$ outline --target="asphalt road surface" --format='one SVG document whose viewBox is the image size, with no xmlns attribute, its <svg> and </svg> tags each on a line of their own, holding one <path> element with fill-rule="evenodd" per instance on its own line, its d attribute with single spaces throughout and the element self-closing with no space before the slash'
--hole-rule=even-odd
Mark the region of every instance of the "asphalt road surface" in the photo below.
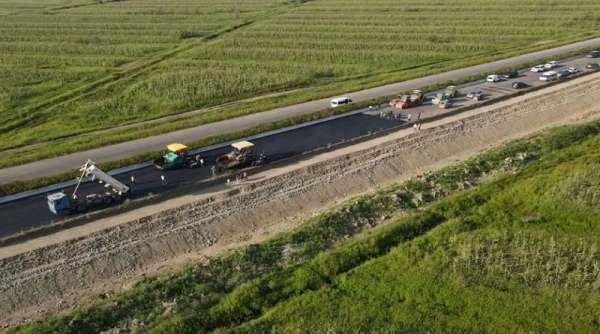
<svg viewBox="0 0 600 334">
<path fill-rule="evenodd" d="M 275 135 L 270 137 L 254 140 L 256 154 L 265 153 L 269 162 L 275 161 L 290 157 L 325 146 L 369 134 L 369 132 L 379 131 L 399 125 L 403 121 L 394 119 L 387 119 L 365 114 L 355 115 Z M 231 150 L 225 148 L 204 153 L 205 167 L 193 169 L 184 169 L 168 171 L 158 171 L 153 166 L 115 177 L 126 184 L 130 184 L 130 178 L 133 174 L 135 180 L 131 194 L 134 199 L 146 196 L 151 193 L 158 194 L 166 192 L 180 186 L 211 178 L 212 174 L 210 168 L 214 163 L 217 156 L 226 153 Z M 45 194 L 6 204 L 0 206 L 0 237 L 4 237 L 30 228 L 55 222 L 63 219 L 53 215 L 48 209 Z M 102 186 L 97 183 L 85 183 L 79 188 L 78 195 L 82 199 L 85 195 L 97 192 L 103 192 Z M 167 184 L 163 186 L 160 175 L 165 175 Z M 64 193 L 71 194 L 73 189 L 68 187 Z"/>
<path fill-rule="evenodd" d="M 254 140 L 256 153 L 263 153 L 268 157 L 268 161 L 272 162 L 291 157 L 313 150 L 353 139 L 362 136 L 399 126 L 407 122 L 410 113 L 412 122 L 419 117 L 424 120 L 442 114 L 451 112 L 457 108 L 466 107 L 475 103 L 464 96 L 471 91 L 481 91 L 486 99 L 495 99 L 518 92 L 512 88 L 512 82 L 521 81 L 534 88 L 548 84 L 539 80 L 539 74 L 531 72 L 525 69 L 515 78 L 495 83 L 480 81 L 459 85 L 460 96 L 453 100 L 454 104 L 453 108 L 444 110 L 437 108 L 431 104 L 430 97 L 437 92 L 430 93 L 428 102 L 421 106 L 402 111 L 390 108 L 377 109 L 312 125 Z M 124 183 L 129 184 L 131 175 L 135 176 L 136 182 L 132 187 L 132 199 L 139 198 L 152 194 L 168 193 L 176 188 L 211 178 L 212 174 L 210 170 L 217 156 L 229 152 L 228 147 L 206 152 L 203 156 L 206 162 L 204 168 L 175 170 L 165 172 L 149 167 L 125 174 L 116 177 Z M 21 231 L 59 221 L 64 218 L 54 216 L 48 209 L 45 193 L 13 202 L 0 205 L 0 237 L 5 237 Z M 585 64 L 594 61 L 580 56 L 561 60 L 557 71 L 573 66 L 579 69 L 581 74 L 587 72 Z M 78 193 L 79 199 L 88 194 L 104 191 L 98 183 L 84 183 Z M 167 184 L 162 184 L 161 175 L 166 176 Z M 66 188 L 65 193 L 72 194 L 72 188 Z M 76 167 L 83 163 L 85 159 L 77 162 Z"/>
<path fill-rule="evenodd" d="M 190 142 L 202 138 L 231 132 L 245 128 L 315 112 L 329 107 L 330 98 L 317 100 L 227 120 L 122 143 L 48 159 L 10 168 L 0 169 L 0 184 L 54 175 L 71 170 L 90 158 L 98 163 L 122 159 L 145 152 L 154 151 L 172 142 Z M 450 71 L 429 76 L 359 91 L 345 94 L 357 102 L 394 94 L 404 91 L 474 75 L 493 71 L 500 68 L 512 66 L 588 47 L 600 46 L 600 37 L 588 40 L 492 62 Z"/>
</svg>

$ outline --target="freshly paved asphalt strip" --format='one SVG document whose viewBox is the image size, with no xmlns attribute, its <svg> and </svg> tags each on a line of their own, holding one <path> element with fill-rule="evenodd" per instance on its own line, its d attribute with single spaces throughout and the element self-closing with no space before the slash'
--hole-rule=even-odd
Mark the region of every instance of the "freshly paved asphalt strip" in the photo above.
<svg viewBox="0 0 600 334">
<path fill-rule="evenodd" d="M 374 132 L 383 130 L 400 125 L 403 120 L 382 118 L 378 116 L 363 114 L 356 114 L 350 116 L 254 140 L 256 147 L 255 151 L 267 155 L 269 161 L 275 161 L 287 158 L 331 144 L 335 144 Z M 130 177 L 134 176 L 135 184 L 131 186 L 133 199 L 142 197 L 152 194 L 159 194 L 171 191 L 178 187 L 193 184 L 211 177 L 210 166 L 214 164 L 216 157 L 229 151 L 231 148 L 220 148 L 202 154 L 207 164 L 203 168 L 160 171 L 151 166 L 115 177 L 125 183 L 130 185 Z M 39 195 L 0 205 L 0 238 L 34 227 L 53 223 L 62 219 L 53 215 L 49 210 L 47 205 L 46 194 Z M 102 186 L 97 183 L 83 183 L 78 192 L 79 199 L 90 193 L 103 192 Z M 65 193 L 71 195 L 73 187 L 64 188 Z M 161 181 L 160 175 L 165 175 L 167 182 L 165 186 Z"/>
<path fill-rule="evenodd" d="M 48 159 L 10 168 L 0 169 L 0 184 L 54 175 L 71 170 L 80 165 L 89 158 L 98 163 L 117 160 L 127 158 L 144 152 L 155 151 L 172 142 L 190 142 L 203 138 L 231 132 L 258 125 L 277 121 L 322 110 L 328 107 L 331 99 L 326 98 L 313 101 L 280 108 L 223 121 L 172 132 L 122 143 Z M 505 67 L 512 66 L 588 47 L 600 46 L 600 37 L 589 40 L 549 49 L 479 65 L 464 68 L 420 78 L 345 94 L 357 102 L 390 95 L 409 90 L 451 80 L 492 71 Z"/>
</svg>

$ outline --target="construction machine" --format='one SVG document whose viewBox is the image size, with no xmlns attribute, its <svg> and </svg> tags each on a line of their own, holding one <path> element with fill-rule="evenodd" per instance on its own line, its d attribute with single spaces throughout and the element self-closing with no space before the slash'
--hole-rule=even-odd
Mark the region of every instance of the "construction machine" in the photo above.
<svg viewBox="0 0 600 334">
<path fill-rule="evenodd" d="M 456 86 L 447 86 L 445 94 L 450 98 L 454 98 L 458 96 L 459 92 Z"/>
<path fill-rule="evenodd" d="M 435 97 L 432 100 L 432 104 L 436 105 L 439 107 L 437 108 L 445 109 L 451 107 L 452 105 L 451 97 L 448 94 L 444 93 L 437 93 Z"/>
<path fill-rule="evenodd" d="M 175 143 L 167 145 L 167 151 L 164 155 L 159 158 L 155 159 L 153 163 L 156 168 L 160 170 L 171 170 L 178 169 L 186 167 L 190 168 L 194 168 L 199 167 L 200 164 L 198 160 L 190 156 L 187 146 L 179 143 Z"/>
<path fill-rule="evenodd" d="M 234 168 L 240 168 L 262 164 L 265 158 L 262 154 L 258 156 L 254 154 L 254 144 L 248 141 L 242 141 L 231 144 L 232 149 L 229 153 L 219 156 L 216 160 L 216 171 L 219 172 Z"/>
<path fill-rule="evenodd" d="M 390 101 L 390 106 L 401 109 L 405 109 L 415 107 L 423 104 L 425 97 L 422 91 L 418 90 L 413 90 L 412 95 L 404 95 L 398 98 L 394 99 Z"/>
<path fill-rule="evenodd" d="M 63 192 L 54 193 L 47 196 L 48 204 L 50 211 L 56 215 L 65 215 L 73 213 L 81 213 L 92 209 L 109 206 L 113 204 L 120 203 L 130 194 L 130 188 L 121 182 L 106 173 L 96 166 L 92 160 L 88 160 L 80 169 L 81 173 L 77 180 L 77 184 L 71 196 L 69 196 Z M 90 175 L 93 180 L 98 180 L 99 183 L 104 183 L 105 193 L 95 193 L 87 195 L 83 198 L 78 197 L 77 192 L 84 178 L 89 177 Z"/>
</svg>

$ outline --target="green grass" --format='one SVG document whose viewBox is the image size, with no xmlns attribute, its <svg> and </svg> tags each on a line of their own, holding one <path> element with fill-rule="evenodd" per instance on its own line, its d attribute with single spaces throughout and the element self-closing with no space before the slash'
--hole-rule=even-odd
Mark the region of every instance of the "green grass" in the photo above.
<svg viewBox="0 0 600 334">
<path fill-rule="evenodd" d="M 286 1 L 282 0 L 226 1 L 207 0 L 143 1 L 121 1 L 99 4 L 92 1 L 54 1 L 48 2 L 0 0 L 0 11 L 8 13 L 0 23 L 0 106 L 0 150 L 5 150 L 0 165 L 6 166 L 215 121 L 394 81 L 403 80 L 596 36 L 600 23 L 600 3 L 591 0 L 559 1 L 549 5 L 542 0 L 502 1 L 463 0 L 447 3 L 431 1 L 345 0 Z M 195 109 L 213 107 L 275 92 L 289 92 L 281 96 L 235 104 L 178 120 L 89 136 L 84 134 L 125 124 L 129 125 Z M 181 39 L 182 33 L 190 33 L 197 37 Z"/>
<path fill-rule="evenodd" d="M 6 333 L 92 333 L 116 327 L 131 327 L 142 320 L 145 331 L 154 333 L 253 332 L 497 332 L 597 332 L 600 325 L 598 246 L 600 211 L 597 206 L 599 184 L 597 172 L 600 161 L 600 122 L 560 128 L 532 138 L 516 141 L 467 161 L 379 191 L 348 200 L 335 208 L 309 220 L 295 230 L 262 243 L 227 253 L 204 264 L 191 264 L 176 273 L 144 279 L 132 289 L 58 317 L 11 329 Z M 392 218 L 385 225 L 362 233 L 370 226 L 380 224 L 383 216 Z"/>
</svg>

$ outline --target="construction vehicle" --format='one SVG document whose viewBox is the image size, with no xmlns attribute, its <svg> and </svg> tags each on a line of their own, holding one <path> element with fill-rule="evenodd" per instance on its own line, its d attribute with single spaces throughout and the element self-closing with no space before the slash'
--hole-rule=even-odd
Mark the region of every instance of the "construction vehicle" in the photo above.
<svg viewBox="0 0 600 334">
<path fill-rule="evenodd" d="M 187 146 L 179 143 L 168 144 L 167 147 L 168 152 L 159 158 L 154 160 L 154 164 L 157 169 L 162 170 L 171 170 L 178 169 L 186 167 L 190 168 L 194 168 L 199 167 L 200 164 L 198 160 L 190 156 Z"/>
<path fill-rule="evenodd" d="M 459 92 L 456 86 L 449 86 L 446 88 L 446 92 L 445 94 L 450 98 L 454 98 L 458 96 Z"/>
<path fill-rule="evenodd" d="M 405 109 L 415 107 L 423 104 L 425 97 L 422 91 L 418 90 L 414 90 L 411 95 L 404 95 L 398 98 L 394 99 L 390 101 L 390 106 L 401 109 Z"/>
<path fill-rule="evenodd" d="M 216 171 L 219 172 L 234 168 L 240 168 L 262 164 L 266 158 L 262 154 L 258 156 L 254 154 L 254 144 L 248 141 L 242 141 L 231 144 L 233 150 L 226 154 L 219 156 L 216 160 Z"/>
<path fill-rule="evenodd" d="M 47 196 L 49 210 L 56 215 L 65 215 L 73 213 L 81 213 L 89 210 L 108 206 L 122 202 L 130 193 L 130 188 L 98 168 L 93 161 L 89 160 L 80 168 L 81 174 L 71 197 L 63 192 L 54 193 Z M 99 183 L 105 183 L 104 187 L 107 191 L 103 193 L 96 193 L 87 195 L 83 198 L 78 198 L 77 192 L 83 180 L 90 175 L 93 180 L 98 180 Z"/>
<path fill-rule="evenodd" d="M 435 97 L 431 100 L 433 104 L 438 106 L 438 108 L 445 109 L 451 107 L 452 105 L 451 97 L 448 94 L 444 93 L 437 93 Z"/>
</svg>

